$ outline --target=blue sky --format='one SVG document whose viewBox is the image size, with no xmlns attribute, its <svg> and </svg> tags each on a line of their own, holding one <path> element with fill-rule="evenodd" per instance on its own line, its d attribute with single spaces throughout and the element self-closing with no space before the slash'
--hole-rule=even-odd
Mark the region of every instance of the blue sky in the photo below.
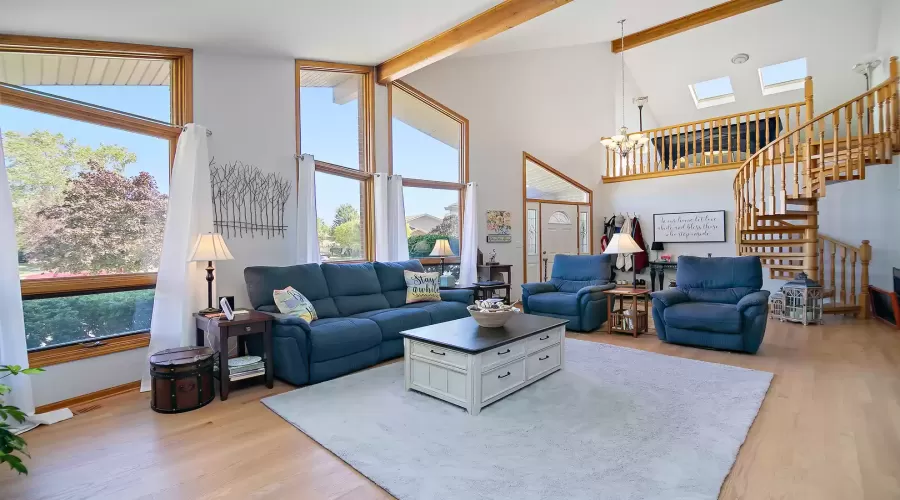
<svg viewBox="0 0 900 500">
<path fill-rule="evenodd" d="M 0 129 L 27 134 L 38 128 L 76 139 L 80 144 L 98 147 L 103 143 L 123 146 L 137 155 L 137 162 L 128 167 L 126 173 L 131 176 L 145 170 L 156 178 L 161 191 L 168 192 L 168 142 L 164 140 L 7 106 L 0 106 Z M 358 105 L 356 100 L 341 105 L 333 104 L 331 88 L 315 88 L 303 87 L 301 94 L 301 142 L 303 152 L 313 154 L 318 160 L 359 169 Z M 454 180 L 458 169 L 458 151 L 394 118 L 393 125 L 393 158 L 395 172 L 406 177 L 439 180 Z M 170 99 L 169 86 L 38 86 L 33 89 L 164 121 L 169 121 Z M 320 173 L 317 177 L 318 193 L 317 200 L 319 216 L 330 223 L 338 205 L 348 202 L 359 209 L 359 182 Z M 406 214 L 430 213 L 440 218 L 445 214 L 444 207 L 457 201 L 457 192 L 451 191 L 405 188 Z"/>
</svg>

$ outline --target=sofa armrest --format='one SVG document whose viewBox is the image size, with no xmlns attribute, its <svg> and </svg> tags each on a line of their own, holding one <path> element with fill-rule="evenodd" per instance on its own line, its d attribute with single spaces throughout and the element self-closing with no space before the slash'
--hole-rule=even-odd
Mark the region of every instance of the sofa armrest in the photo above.
<svg viewBox="0 0 900 500">
<path fill-rule="evenodd" d="M 441 301 L 458 302 L 470 305 L 474 303 L 474 290 L 464 289 L 457 289 L 453 290 L 440 290 Z"/>
<path fill-rule="evenodd" d="M 531 295 L 543 293 L 556 292 L 556 287 L 552 283 L 546 282 L 540 282 L 536 283 L 525 283 L 521 285 L 524 295 Z"/>
<path fill-rule="evenodd" d="M 611 290 L 616 288 L 616 284 L 610 282 L 610 284 L 590 286 L 585 287 L 580 289 L 577 293 L 577 299 L 581 302 L 584 297 L 594 298 L 592 299 L 596 300 L 603 297 L 603 292 L 607 290 Z"/>
<path fill-rule="evenodd" d="M 670 307 L 677 304 L 690 301 L 688 295 L 676 288 L 672 288 L 651 293 L 651 297 L 663 305 L 663 307 Z"/>
<path fill-rule="evenodd" d="M 748 294 L 741 298 L 736 305 L 737 309 L 742 313 L 749 308 L 753 306 L 762 306 L 764 309 L 767 305 L 770 292 L 765 290 L 760 290 Z"/>
</svg>

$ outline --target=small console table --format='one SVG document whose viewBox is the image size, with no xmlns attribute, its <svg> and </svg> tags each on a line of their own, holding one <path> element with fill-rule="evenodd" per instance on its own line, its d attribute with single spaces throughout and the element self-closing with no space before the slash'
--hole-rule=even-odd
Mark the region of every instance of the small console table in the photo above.
<svg viewBox="0 0 900 500">
<path fill-rule="evenodd" d="M 657 277 L 658 277 L 659 287 L 660 291 L 665 289 L 664 283 L 665 279 L 665 270 L 669 269 L 673 270 L 677 270 L 677 263 L 673 261 L 649 261 L 651 291 L 656 291 L 656 287 Z"/>
</svg>

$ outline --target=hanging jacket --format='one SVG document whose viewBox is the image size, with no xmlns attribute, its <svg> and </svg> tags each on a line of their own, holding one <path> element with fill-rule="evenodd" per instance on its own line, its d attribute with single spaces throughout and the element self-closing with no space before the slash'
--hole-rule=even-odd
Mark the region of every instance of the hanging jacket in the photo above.
<svg viewBox="0 0 900 500">
<path fill-rule="evenodd" d="M 633 264 L 632 254 L 623 254 L 621 253 L 617 255 L 616 263 L 616 267 L 621 270 L 630 271 Z M 623 234 L 631 234 L 632 228 L 631 219 L 626 217 L 619 232 Z"/>
<path fill-rule="evenodd" d="M 608 245 L 609 241 L 615 233 L 615 214 L 608 219 L 605 219 L 604 222 L 603 232 L 600 243 L 601 247 L 601 253 L 606 250 Z"/>
<path fill-rule="evenodd" d="M 635 241 L 645 252 L 634 254 L 634 266 L 637 273 L 639 273 L 649 265 L 649 259 L 646 246 L 643 238 L 639 220 L 635 217 L 633 224 L 633 237 Z"/>
</svg>

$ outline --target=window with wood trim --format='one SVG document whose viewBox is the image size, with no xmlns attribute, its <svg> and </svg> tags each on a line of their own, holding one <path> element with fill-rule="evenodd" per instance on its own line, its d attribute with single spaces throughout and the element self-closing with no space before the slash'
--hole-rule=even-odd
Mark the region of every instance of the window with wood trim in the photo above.
<svg viewBox="0 0 900 500">
<path fill-rule="evenodd" d="M 191 50 L 185 49 L 49 38 L 0 35 L 0 120 L 17 233 L 27 343 L 32 366 L 43 366 L 146 345 L 165 220 L 171 167 L 176 142 L 182 125 L 191 121 Z"/>
<path fill-rule="evenodd" d="M 296 65 L 297 107 L 297 153 L 312 154 L 316 160 L 316 204 L 320 250 L 323 261 L 364 261 L 374 257 L 372 226 L 372 193 L 374 109 L 373 105 L 374 83 L 373 67 L 297 60 Z"/>
<path fill-rule="evenodd" d="M 468 120 L 462 116 L 402 81 L 395 81 L 389 87 L 391 174 L 403 175 L 405 208 L 408 230 L 410 255 L 428 265 L 439 263 L 441 259 L 430 256 L 437 239 L 448 239 L 455 256 L 445 259 L 450 263 L 458 263 L 463 193 L 468 179 Z M 458 267 L 451 267 L 451 272 L 458 272 Z"/>
</svg>

